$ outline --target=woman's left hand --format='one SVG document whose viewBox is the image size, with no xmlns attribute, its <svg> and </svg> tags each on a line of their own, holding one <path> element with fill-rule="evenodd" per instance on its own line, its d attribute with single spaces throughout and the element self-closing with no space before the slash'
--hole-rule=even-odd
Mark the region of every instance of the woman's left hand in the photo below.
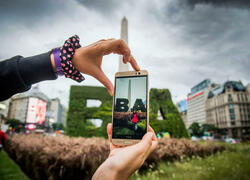
<svg viewBox="0 0 250 180">
<path fill-rule="evenodd" d="M 75 53 L 72 60 L 74 66 L 81 72 L 92 76 L 101 82 L 108 90 L 111 96 L 112 95 L 113 95 L 114 88 L 112 82 L 111 82 L 101 68 L 103 56 L 113 53 L 121 55 L 123 55 L 123 62 L 125 63 L 129 62 L 133 68 L 133 69 L 137 71 L 140 70 L 140 69 L 136 61 L 133 57 L 130 52 L 130 50 L 124 41 L 120 39 L 109 39 L 107 40 L 101 40 L 94 43 L 88 46 L 76 49 Z M 110 62 L 111 66 L 114 62 Z"/>
</svg>

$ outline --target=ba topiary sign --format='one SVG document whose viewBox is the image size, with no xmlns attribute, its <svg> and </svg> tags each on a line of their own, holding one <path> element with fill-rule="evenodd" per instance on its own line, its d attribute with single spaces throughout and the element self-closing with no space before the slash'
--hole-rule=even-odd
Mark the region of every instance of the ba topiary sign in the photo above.
<svg viewBox="0 0 250 180">
<path fill-rule="evenodd" d="M 71 86 L 70 93 L 70 98 L 68 115 L 66 131 L 69 136 L 82 136 L 86 137 L 97 136 L 101 136 L 106 137 L 106 127 L 108 123 L 112 121 L 112 98 L 104 87 L 88 86 Z M 177 109 L 172 101 L 170 92 L 166 89 L 156 89 L 154 88 L 150 90 L 150 124 L 156 132 L 163 132 L 168 131 L 174 137 L 188 137 L 188 134 L 184 124 L 179 114 Z M 87 100 L 97 100 L 101 101 L 101 105 L 98 107 L 87 107 Z M 102 123 L 100 127 L 96 128 L 93 124 L 89 123 L 89 119 L 101 119 Z M 164 120 L 158 120 L 157 117 L 159 111 L 163 119 Z M 140 102 L 138 102 L 135 107 L 139 106 Z"/>
</svg>

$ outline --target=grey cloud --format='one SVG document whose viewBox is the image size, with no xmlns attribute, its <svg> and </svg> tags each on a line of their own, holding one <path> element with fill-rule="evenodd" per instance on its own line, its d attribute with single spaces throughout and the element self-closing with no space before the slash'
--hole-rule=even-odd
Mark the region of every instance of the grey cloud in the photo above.
<svg viewBox="0 0 250 180">
<path fill-rule="evenodd" d="M 129 7 L 136 3 L 132 0 L 121 1 L 115 0 L 75 0 L 77 1 L 82 5 L 87 8 L 91 10 L 93 10 L 103 15 L 110 17 L 110 16 L 114 16 L 119 13 L 123 10 L 125 6 L 129 6 Z"/>
<path fill-rule="evenodd" d="M 13 0 L 9 1 L 0 1 L 0 15 L 2 19 L 9 22 L 12 21 L 16 23 L 20 22 L 23 23 L 27 23 L 30 27 L 35 22 L 50 17 L 51 14 L 54 14 L 62 9 L 64 9 L 66 5 L 65 2 L 67 1 L 53 0 L 48 0 L 44 1 L 40 0 L 32 1 L 34 0 Z"/>
<path fill-rule="evenodd" d="M 40 41 L 37 48 L 42 44 L 49 48 L 58 45 L 53 41 L 60 41 L 60 35 L 63 40 L 67 34 L 68 30 L 64 31 L 61 29 L 47 29 L 51 22 L 55 23 L 55 27 L 60 24 L 57 18 L 74 18 L 80 15 L 81 19 L 76 19 L 75 22 L 68 21 L 69 25 L 72 26 L 82 32 L 82 40 L 89 43 L 93 42 L 93 37 L 104 38 L 110 34 L 119 34 L 120 17 L 127 15 L 129 22 L 129 37 L 130 47 L 136 47 L 131 49 L 133 53 L 138 60 L 141 67 L 149 70 L 152 86 L 158 88 L 168 88 L 175 94 L 185 96 L 192 86 L 206 78 L 210 78 L 216 82 L 224 82 L 229 75 L 230 79 L 249 81 L 250 53 L 249 49 L 250 45 L 249 23 L 250 11 L 244 10 L 239 6 L 231 6 L 214 5 L 200 1 L 178 0 L 159 1 L 143 0 L 134 1 L 98 0 L 74 0 L 70 1 L 64 0 L 49 0 L 43 1 L 21 0 L 14 0 L 10 1 L 0 1 L 0 15 L 1 19 L 0 38 L 3 42 L 2 49 L 12 55 L 14 46 L 7 49 L 4 47 L 10 40 L 16 42 L 15 47 L 19 49 L 26 40 L 25 37 L 30 37 L 30 29 L 25 29 L 20 34 L 21 29 L 10 31 L 12 27 L 12 23 L 20 24 L 24 24 L 25 27 L 30 28 L 36 23 L 37 27 L 31 30 L 43 29 L 35 38 Z M 43 89 L 49 94 L 55 88 L 64 89 L 65 78 L 52 83 L 46 82 Z M 105 66 L 110 78 L 112 78 L 117 66 L 113 66 L 110 70 Z M 82 84 L 101 85 L 97 82 L 89 78 L 85 78 L 92 80 L 88 80 Z M 51 32 L 56 39 L 47 40 L 42 38 Z M 25 53 L 29 53 L 35 50 L 31 48 L 23 47 Z M 95 24 L 103 20 L 103 27 Z M 23 36 L 22 41 L 16 41 L 19 36 Z M 6 57 L 5 52 L 1 52 L 0 57 Z M 76 8 L 85 12 L 73 12 Z M 108 56 L 112 61 L 117 59 L 116 57 Z M 75 25 L 81 22 L 83 18 L 82 26 Z M 33 43 L 32 37 L 27 43 Z M 68 79 L 68 88 L 71 83 Z M 91 27 L 96 30 L 93 33 Z M 217 7 L 227 7 L 225 8 L 214 8 Z M 115 25 L 118 29 L 113 29 Z M 67 14 L 63 16 L 63 12 Z M 101 33 L 105 31 L 104 35 Z"/>
<path fill-rule="evenodd" d="M 187 0 L 188 5 L 193 6 L 191 7 L 195 7 L 198 4 L 205 4 L 212 5 L 216 7 L 221 7 L 232 8 L 249 9 L 250 11 L 250 1 L 246 0 Z"/>
<path fill-rule="evenodd" d="M 107 13 L 111 13 L 116 9 L 118 9 L 121 3 L 121 1 L 113 0 L 104 0 L 106 1 L 102 0 L 77 0 L 79 3 L 88 8 L 93 9 L 100 12 L 104 12 L 105 14 Z"/>
<path fill-rule="evenodd" d="M 163 32 L 169 35 L 177 42 L 172 48 L 181 47 L 186 51 L 188 51 L 192 53 L 191 57 L 186 57 L 182 55 L 181 48 L 179 53 L 176 57 L 172 57 L 160 59 L 153 58 L 158 62 L 154 68 L 157 69 L 159 75 L 156 79 L 161 79 L 161 82 L 174 82 L 179 83 L 191 88 L 196 83 L 206 78 L 210 78 L 214 81 L 220 83 L 224 82 L 229 78 L 235 80 L 241 80 L 249 81 L 250 54 L 249 50 L 250 44 L 250 33 L 249 35 L 250 24 L 248 23 L 250 15 L 250 11 L 243 10 L 242 4 L 232 4 L 228 5 L 228 8 L 215 8 L 215 5 L 211 5 L 195 1 L 193 5 L 196 8 L 189 8 L 192 6 L 187 2 L 171 0 L 165 3 L 158 11 L 150 11 L 158 22 L 162 24 Z M 160 74 L 164 74 L 165 71 L 166 77 L 161 77 Z M 161 68 L 157 67 L 161 63 Z M 246 3 L 246 7 L 248 7 L 248 3 Z M 217 5 L 220 7 L 223 5 Z"/>
<path fill-rule="evenodd" d="M 188 8 L 182 8 L 184 4 L 174 1 L 170 4 L 166 3 L 161 12 L 157 12 L 156 18 L 161 17 L 160 20 L 165 24 L 176 27 L 177 35 L 176 39 L 182 44 L 185 44 L 194 50 L 202 51 L 200 50 L 210 51 L 212 55 L 217 51 L 224 51 L 225 47 L 230 47 L 236 48 L 230 50 L 238 50 L 242 51 L 242 47 L 246 52 L 246 47 L 249 47 L 250 40 L 250 36 L 249 32 L 250 26 L 249 22 L 250 11 L 233 10 L 221 9 L 214 8 L 210 6 L 200 6 L 192 10 Z M 172 9 L 177 9 L 176 11 Z"/>
</svg>

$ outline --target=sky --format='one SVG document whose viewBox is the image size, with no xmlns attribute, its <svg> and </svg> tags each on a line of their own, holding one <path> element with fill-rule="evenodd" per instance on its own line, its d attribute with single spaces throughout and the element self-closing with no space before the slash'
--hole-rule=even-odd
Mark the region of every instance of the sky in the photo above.
<svg viewBox="0 0 250 180">
<path fill-rule="evenodd" d="M 250 0 L 244 0 L 145 0 L 129 0 L 123 1 L 109 0 L 13 0 L 11 1 L 0 1 L 0 59 L 3 60 L 18 55 L 26 57 L 49 51 L 53 48 L 61 46 L 66 39 L 75 34 L 80 36 L 82 46 L 90 44 L 101 39 L 120 38 L 120 28 L 121 20 L 125 15 L 128 20 L 128 26 L 129 46 L 133 55 L 142 69 L 146 69 L 149 73 L 149 84 L 151 88 L 168 88 L 172 94 L 174 102 L 185 99 L 191 88 L 208 77 L 215 83 L 222 83 L 228 80 L 241 80 L 245 86 L 249 81 L 250 54 Z M 39 89 L 51 98 L 59 97 L 64 105 L 68 105 L 70 85 L 102 85 L 92 77 L 85 75 L 86 80 L 79 84 L 69 79 L 61 77 L 54 81 L 39 82 Z M 102 68 L 113 83 L 115 74 L 118 70 L 118 59 L 117 55 L 104 56 Z"/>
</svg>

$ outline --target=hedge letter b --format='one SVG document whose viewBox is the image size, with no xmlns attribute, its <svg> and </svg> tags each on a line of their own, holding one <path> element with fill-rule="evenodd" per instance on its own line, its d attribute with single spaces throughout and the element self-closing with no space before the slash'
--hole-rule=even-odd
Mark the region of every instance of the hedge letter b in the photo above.
<svg viewBox="0 0 250 180">
<path fill-rule="evenodd" d="M 128 99 L 122 98 L 117 98 L 116 101 L 115 111 L 118 112 L 127 112 L 129 108 L 128 105 L 129 102 Z"/>
</svg>

